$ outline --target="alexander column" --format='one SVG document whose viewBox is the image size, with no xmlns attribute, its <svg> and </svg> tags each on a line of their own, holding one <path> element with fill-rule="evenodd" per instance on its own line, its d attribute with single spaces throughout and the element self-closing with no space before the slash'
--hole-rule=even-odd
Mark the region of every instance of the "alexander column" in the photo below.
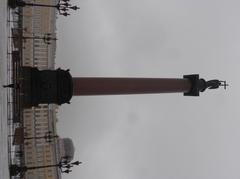
<svg viewBox="0 0 240 179">
<path fill-rule="evenodd" d="M 203 92 L 207 88 L 217 88 L 222 85 L 224 85 L 222 81 L 216 80 L 206 81 L 203 79 L 199 79 L 199 75 L 186 75 L 181 78 L 118 78 L 84 77 L 72 77 L 73 85 L 73 96 L 90 95 L 103 95 L 136 94 L 159 93 L 183 93 L 187 96 L 199 96 L 199 92 Z"/>
<path fill-rule="evenodd" d="M 221 86 L 227 87 L 226 81 L 214 80 L 206 81 L 206 80 L 199 78 L 199 74 L 185 75 L 181 78 L 117 78 L 95 77 L 72 77 L 69 70 L 55 69 L 57 70 L 43 70 L 41 71 L 36 68 L 28 67 L 22 67 L 21 74 L 21 81 L 17 84 L 11 86 L 16 86 L 20 88 L 23 100 L 23 106 L 26 107 L 36 106 L 39 104 L 47 104 L 54 103 L 60 105 L 66 103 L 70 103 L 72 96 L 93 95 L 109 95 L 132 94 L 167 93 L 182 93 L 186 96 L 199 96 L 199 94 L 207 89 L 215 89 Z"/>
</svg>

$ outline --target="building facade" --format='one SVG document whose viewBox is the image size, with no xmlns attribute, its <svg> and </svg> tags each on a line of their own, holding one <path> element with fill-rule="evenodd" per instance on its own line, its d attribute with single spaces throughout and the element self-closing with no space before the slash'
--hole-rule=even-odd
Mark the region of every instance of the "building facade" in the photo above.
<svg viewBox="0 0 240 179">
<path fill-rule="evenodd" d="M 58 106 L 54 105 L 40 104 L 39 107 L 35 107 L 24 109 L 23 113 L 24 133 L 24 158 L 26 167 L 42 166 L 53 165 L 59 162 L 58 142 L 56 128 L 57 117 L 56 116 Z M 36 67 L 40 70 L 47 69 L 54 69 L 54 65 L 56 49 L 56 40 L 49 41 L 45 40 L 47 36 L 52 38 L 56 38 L 56 11 L 54 8 L 32 7 L 24 7 L 22 15 L 23 17 L 23 40 L 24 38 L 22 64 L 23 66 Z M 28 170 L 25 175 L 25 179 L 52 179 L 61 178 L 58 167 L 49 167 L 40 169 Z M 56 0 L 41 0 L 29 1 L 28 2 L 43 4 L 55 4 Z"/>
</svg>

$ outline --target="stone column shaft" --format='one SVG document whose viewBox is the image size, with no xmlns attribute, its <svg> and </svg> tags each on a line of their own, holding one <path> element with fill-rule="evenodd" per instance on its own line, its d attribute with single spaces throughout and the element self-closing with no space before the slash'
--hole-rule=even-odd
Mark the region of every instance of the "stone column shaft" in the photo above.
<svg viewBox="0 0 240 179">
<path fill-rule="evenodd" d="M 192 87 L 191 81 L 189 79 L 167 78 L 110 78 L 90 77 L 73 77 L 73 95 L 77 96 L 84 95 L 102 95 L 125 94 L 135 94 L 158 93 L 176 93 L 180 92 L 182 93 L 186 93 L 190 91 Z"/>
</svg>

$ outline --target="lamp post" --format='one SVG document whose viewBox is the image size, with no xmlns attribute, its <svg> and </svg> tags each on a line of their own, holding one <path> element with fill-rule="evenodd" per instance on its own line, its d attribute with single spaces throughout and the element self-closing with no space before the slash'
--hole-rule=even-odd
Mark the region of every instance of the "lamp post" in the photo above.
<svg viewBox="0 0 240 179">
<path fill-rule="evenodd" d="M 23 175 L 25 173 L 30 170 L 40 169 L 45 168 L 49 168 L 54 167 L 59 168 L 62 173 L 69 173 L 73 170 L 70 170 L 72 167 L 80 165 L 82 162 L 77 161 L 73 162 L 68 162 L 64 161 L 63 163 L 62 161 L 56 164 L 46 165 L 34 166 L 30 167 L 24 166 L 19 166 L 15 164 L 9 166 L 10 176 L 17 176 L 19 174 Z"/>
<path fill-rule="evenodd" d="M 56 135 L 53 135 L 51 131 L 47 132 L 46 133 L 44 136 L 30 137 L 24 137 L 24 140 L 39 139 L 44 139 L 48 142 L 50 143 L 50 141 L 51 143 L 53 138 L 57 138 L 60 136 Z"/>
<path fill-rule="evenodd" d="M 55 40 L 56 42 L 57 38 L 53 37 L 51 37 L 51 33 L 46 33 L 42 36 L 14 36 L 9 38 L 16 39 L 21 38 L 25 40 L 30 39 L 42 39 L 45 44 L 50 45 L 52 40 Z"/>
<path fill-rule="evenodd" d="M 56 8 L 58 11 L 60 15 L 66 16 L 71 15 L 67 12 L 71 10 L 76 10 L 81 9 L 77 6 L 74 6 L 69 3 L 69 0 L 59 0 L 56 5 L 51 5 L 35 3 L 29 3 L 22 0 L 8 0 L 8 5 L 9 3 L 10 8 L 15 9 L 17 7 L 24 7 L 28 6 L 37 7 L 45 7 Z"/>
</svg>

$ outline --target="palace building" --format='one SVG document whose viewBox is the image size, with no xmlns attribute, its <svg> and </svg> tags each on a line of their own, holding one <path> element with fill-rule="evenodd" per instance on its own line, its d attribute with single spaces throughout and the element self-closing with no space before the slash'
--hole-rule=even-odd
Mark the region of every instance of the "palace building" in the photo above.
<svg viewBox="0 0 240 179">
<path fill-rule="evenodd" d="M 58 138 L 46 139 L 42 137 L 51 132 L 52 137 L 57 135 L 56 125 L 57 121 L 57 113 L 58 105 L 52 104 L 40 104 L 37 106 L 28 108 L 23 110 L 24 138 L 24 160 L 27 167 L 48 165 L 55 164 L 61 159 L 59 146 L 60 146 Z M 41 70 L 54 69 L 55 63 L 56 41 L 52 41 L 48 44 L 44 41 L 44 37 L 49 34 L 52 37 L 56 37 L 56 10 L 53 8 L 24 7 L 22 13 L 23 25 L 23 37 L 25 37 L 23 45 L 22 60 L 22 66 L 29 67 L 36 67 Z M 26 179 L 31 179 L 35 178 L 42 179 L 51 179 L 62 178 L 58 168 L 54 167 L 49 168 L 45 168 L 28 171 L 24 174 Z M 34 3 L 41 3 L 45 4 L 50 3 L 56 3 L 56 1 L 42 0 L 35 0 Z"/>
</svg>

